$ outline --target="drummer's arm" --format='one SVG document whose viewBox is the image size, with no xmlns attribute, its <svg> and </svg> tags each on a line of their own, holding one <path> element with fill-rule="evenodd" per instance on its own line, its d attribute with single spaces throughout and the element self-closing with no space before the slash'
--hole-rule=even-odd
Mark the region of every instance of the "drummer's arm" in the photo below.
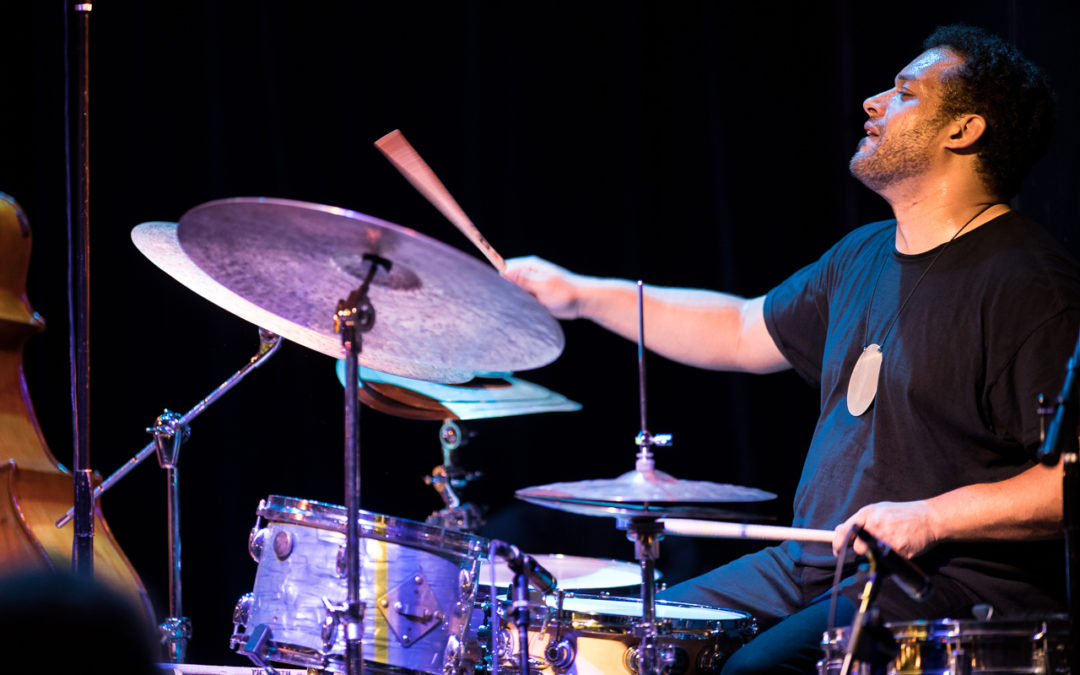
<svg viewBox="0 0 1080 675">
<path fill-rule="evenodd" d="M 864 507 L 835 529 L 833 548 L 838 553 L 851 526 L 858 524 L 901 554 L 909 558 L 924 552 L 937 543 L 950 541 L 1021 540 L 1044 539 L 1060 536 L 1063 511 L 1063 477 L 1060 461 L 1056 467 L 1036 465 L 1011 478 L 999 482 L 975 484 L 958 488 L 929 499 L 910 502 L 882 502 Z M 854 547 L 857 553 L 865 553 L 865 547 L 857 540 Z"/>
<path fill-rule="evenodd" d="M 764 297 L 750 299 L 706 290 L 646 286 L 644 299 L 646 344 L 650 349 L 664 356 L 688 365 L 719 370 L 735 370 L 763 373 L 779 371 L 791 367 L 766 330 L 763 312 Z M 637 340 L 637 284 L 626 280 L 594 277 L 575 274 L 542 259 L 531 257 L 507 260 L 506 277 L 531 293 L 558 318 L 586 318 L 628 339 Z"/>
</svg>

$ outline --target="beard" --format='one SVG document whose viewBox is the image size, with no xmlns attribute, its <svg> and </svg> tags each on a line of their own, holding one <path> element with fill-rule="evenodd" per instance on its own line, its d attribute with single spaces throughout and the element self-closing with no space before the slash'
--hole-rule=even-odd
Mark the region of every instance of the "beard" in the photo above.
<svg viewBox="0 0 1080 675">
<path fill-rule="evenodd" d="M 943 126 L 944 120 L 933 120 L 932 122 L 896 132 L 891 135 L 887 131 L 879 137 L 876 146 L 863 148 L 871 143 L 867 137 L 863 139 L 849 163 L 850 173 L 870 189 L 878 192 L 883 189 L 920 175 L 929 168 L 933 141 Z"/>
</svg>

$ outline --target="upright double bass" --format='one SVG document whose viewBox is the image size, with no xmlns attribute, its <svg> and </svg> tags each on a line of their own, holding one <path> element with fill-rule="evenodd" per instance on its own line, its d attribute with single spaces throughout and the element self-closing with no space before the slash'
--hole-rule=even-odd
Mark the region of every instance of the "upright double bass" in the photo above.
<svg viewBox="0 0 1080 675">
<path fill-rule="evenodd" d="M 59 464 L 49 449 L 38 424 L 26 386 L 23 369 L 23 347 L 28 338 L 44 330 L 45 322 L 30 306 L 25 291 L 31 248 L 31 234 L 28 221 L 18 204 L 8 195 L 0 192 L 0 574 L 28 567 L 71 569 L 73 527 L 56 528 L 55 522 L 73 505 L 73 482 L 71 474 Z M 153 613 L 144 586 L 103 519 L 99 503 L 94 505 L 94 573 L 96 578 L 124 594 L 153 621 Z"/>
</svg>

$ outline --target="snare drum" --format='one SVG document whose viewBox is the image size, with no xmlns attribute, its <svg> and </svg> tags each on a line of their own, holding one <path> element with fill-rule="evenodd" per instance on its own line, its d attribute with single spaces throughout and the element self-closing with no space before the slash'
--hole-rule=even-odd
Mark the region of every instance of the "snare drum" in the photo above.
<svg viewBox="0 0 1080 675">
<path fill-rule="evenodd" d="M 390 666 L 394 669 L 443 675 L 464 670 L 464 643 L 475 598 L 480 560 L 488 542 L 482 538 L 406 520 L 360 511 L 360 592 L 364 610 L 361 650 L 365 662 Z M 267 659 L 308 667 L 344 670 L 345 652 L 344 625 L 347 589 L 346 536 L 347 510 L 342 506 L 272 495 L 258 505 L 258 519 L 248 546 L 258 565 L 253 592 L 242 597 L 234 614 L 233 648 L 241 651 L 260 626 L 270 629 L 264 652 Z"/>
<path fill-rule="evenodd" d="M 533 611 L 529 642 L 530 656 L 540 669 L 548 673 L 571 673 L 579 675 L 613 675 L 639 672 L 637 661 L 640 638 L 634 634 L 634 627 L 642 618 L 642 603 L 639 599 L 581 595 L 564 597 L 561 613 L 557 608 L 555 597 L 548 597 L 546 607 Z M 660 646 L 673 652 L 674 660 L 670 675 L 689 673 L 717 673 L 729 655 L 756 634 L 756 624 L 750 615 L 736 611 L 689 604 L 656 600 L 656 613 Z M 517 658 L 509 653 L 517 644 L 516 630 L 510 621 L 505 621 L 506 635 L 500 642 L 505 648 L 500 663 L 511 669 L 516 669 Z"/>
<path fill-rule="evenodd" d="M 895 639 L 898 650 L 896 658 L 888 666 L 888 672 L 897 675 L 917 674 L 964 675 L 968 673 L 1021 674 L 1047 674 L 1067 672 L 1067 646 L 1068 626 L 1066 618 L 1056 617 L 1040 621 L 1002 620 L 983 621 L 946 619 L 940 620 L 887 623 L 886 627 Z M 820 675 L 838 675 L 841 671 L 850 628 L 845 627 L 827 632 L 823 638 L 824 659 L 819 665 Z M 870 675 L 868 665 L 855 663 L 850 672 Z"/>
</svg>

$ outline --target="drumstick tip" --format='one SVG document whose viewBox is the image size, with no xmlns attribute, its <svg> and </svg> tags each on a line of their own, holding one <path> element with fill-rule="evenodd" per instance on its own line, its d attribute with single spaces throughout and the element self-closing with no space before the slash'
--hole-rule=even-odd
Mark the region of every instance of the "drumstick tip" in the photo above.
<svg viewBox="0 0 1080 675">
<path fill-rule="evenodd" d="M 374 146 L 381 148 L 388 143 L 399 138 L 404 139 L 404 137 L 400 129 L 393 129 L 393 130 L 385 134 L 374 142 Z"/>
</svg>

